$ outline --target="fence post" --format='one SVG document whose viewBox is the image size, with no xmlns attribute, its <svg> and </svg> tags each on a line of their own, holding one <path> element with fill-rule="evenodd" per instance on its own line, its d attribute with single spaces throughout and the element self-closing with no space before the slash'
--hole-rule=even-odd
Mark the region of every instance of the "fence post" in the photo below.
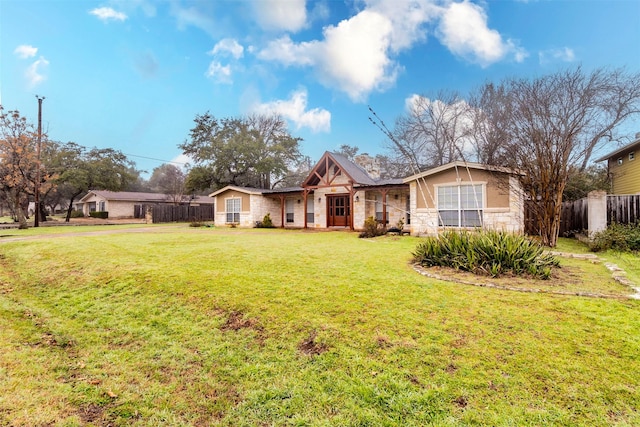
<svg viewBox="0 0 640 427">
<path fill-rule="evenodd" d="M 604 191 L 593 191 L 588 193 L 587 199 L 588 207 L 587 216 L 588 214 L 588 234 L 589 238 L 593 237 L 593 234 L 606 229 L 607 227 L 607 193 Z"/>
</svg>

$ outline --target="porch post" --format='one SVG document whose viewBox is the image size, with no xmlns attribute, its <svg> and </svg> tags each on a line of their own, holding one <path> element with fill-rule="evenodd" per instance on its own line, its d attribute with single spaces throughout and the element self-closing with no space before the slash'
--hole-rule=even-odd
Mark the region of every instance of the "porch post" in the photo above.
<svg viewBox="0 0 640 427">
<path fill-rule="evenodd" d="M 304 215 L 304 229 L 307 229 L 307 200 L 309 191 L 306 189 L 303 190 L 303 191 Z"/>
<path fill-rule="evenodd" d="M 382 210 L 383 208 L 382 215 L 383 227 L 386 231 L 387 227 L 387 194 L 388 190 L 387 189 L 383 189 L 381 190 L 382 194 Z"/>
<path fill-rule="evenodd" d="M 349 188 L 349 205 L 350 203 L 349 211 L 350 215 L 349 216 L 349 220 L 350 230 L 354 232 L 354 191 L 353 184 L 351 181 Z"/>
</svg>

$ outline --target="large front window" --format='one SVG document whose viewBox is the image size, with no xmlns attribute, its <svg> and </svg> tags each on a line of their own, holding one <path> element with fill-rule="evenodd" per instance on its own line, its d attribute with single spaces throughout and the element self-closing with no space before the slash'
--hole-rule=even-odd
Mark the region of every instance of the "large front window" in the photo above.
<svg viewBox="0 0 640 427">
<path fill-rule="evenodd" d="M 239 198 L 233 198 L 229 199 L 226 199 L 226 223 L 239 223 L 240 219 L 241 199 Z"/>
<path fill-rule="evenodd" d="M 438 187 L 437 193 L 439 221 L 439 226 L 462 227 L 480 227 L 482 224 L 483 202 L 483 185 L 456 185 L 454 186 L 444 186 Z"/>
</svg>

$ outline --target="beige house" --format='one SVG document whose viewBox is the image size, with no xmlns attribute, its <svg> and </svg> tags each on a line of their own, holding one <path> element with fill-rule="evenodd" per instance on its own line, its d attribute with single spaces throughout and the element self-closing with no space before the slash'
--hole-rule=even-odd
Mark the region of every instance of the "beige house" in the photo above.
<svg viewBox="0 0 640 427">
<path fill-rule="evenodd" d="M 358 156 L 354 163 L 340 154 L 325 152 L 300 187 L 273 190 L 231 186 L 225 187 L 211 194 L 216 206 L 216 224 L 231 224 L 243 227 L 254 227 L 268 213 L 276 227 L 361 230 L 368 216 L 389 227 L 403 226 L 413 234 L 432 234 L 445 227 L 473 228 L 483 226 L 515 232 L 523 231 L 523 211 L 522 194 L 516 176 L 506 169 L 461 162 L 452 163 L 403 179 L 379 179 L 379 165 L 369 156 Z"/>
<path fill-rule="evenodd" d="M 92 211 L 108 212 L 109 218 L 115 219 L 122 218 L 134 218 L 136 206 L 152 204 L 172 204 L 171 197 L 165 194 L 138 192 L 117 192 L 102 190 L 91 190 L 75 204 L 77 210 L 81 210 L 85 216 L 89 216 Z M 211 204 L 215 201 L 212 198 L 204 196 L 196 196 L 185 201 L 192 206 Z"/>
<path fill-rule="evenodd" d="M 635 160 L 640 153 L 640 133 L 637 133 L 633 142 L 596 160 L 596 162 L 607 161 L 607 167 L 612 186 L 612 194 L 620 195 L 631 194 L 640 194 L 640 160 Z"/>
</svg>

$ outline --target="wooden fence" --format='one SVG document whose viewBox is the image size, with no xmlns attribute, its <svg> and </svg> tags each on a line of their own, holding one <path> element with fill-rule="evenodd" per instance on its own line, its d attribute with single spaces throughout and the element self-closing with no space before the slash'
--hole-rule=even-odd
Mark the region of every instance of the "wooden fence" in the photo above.
<svg viewBox="0 0 640 427">
<path fill-rule="evenodd" d="M 144 218 L 148 208 L 151 210 L 151 215 L 153 223 L 207 221 L 214 221 L 215 217 L 214 205 L 201 205 L 197 206 L 181 205 L 157 204 L 153 205 L 134 205 L 134 218 Z"/>
<path fill-rule="evenodd" d="M 611 225 L 612 223 L 625 224 L 629 224 L 640 223 L 640 195 L 606 195 L 606 224 Z M 566 236 L 589 229 L 589 208 L 588 197 L 571 202 L 564 202 L 562 206 L 560 230 L 560 236 Z M 525 233 L 531 235 L 538 235 L 538 230 L 534 213 L 535 206 L 532 201 L 525 202 Z"/>
</svg>

